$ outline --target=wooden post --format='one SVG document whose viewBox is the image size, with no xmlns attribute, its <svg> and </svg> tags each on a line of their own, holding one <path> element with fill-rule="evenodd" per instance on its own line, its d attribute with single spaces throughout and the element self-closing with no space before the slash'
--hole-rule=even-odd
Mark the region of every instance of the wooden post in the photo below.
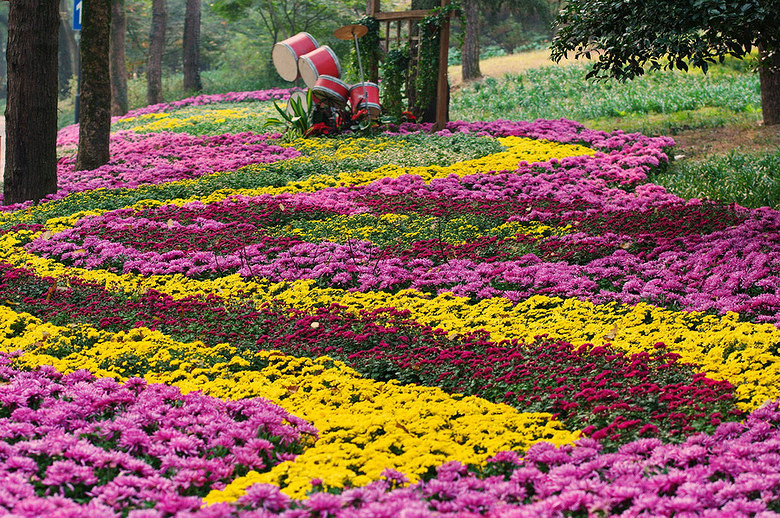
<svg viewBox="0 0 780 518">
<path fill-rule="evenodd" d="M 437 131 L 444 129 L 447 122 L 448 100 L 448 91 L 449 87 L 448 82 L 448 52 L 450 21 L 449 16 L 445 16 L 440 30 L 440 41 L 439 66 L 437 88 L 436 122 L 433 128 Z M 448 4 L 448 0 L 441 0 L 441 6 L 444 7 Z"/>
</svg>

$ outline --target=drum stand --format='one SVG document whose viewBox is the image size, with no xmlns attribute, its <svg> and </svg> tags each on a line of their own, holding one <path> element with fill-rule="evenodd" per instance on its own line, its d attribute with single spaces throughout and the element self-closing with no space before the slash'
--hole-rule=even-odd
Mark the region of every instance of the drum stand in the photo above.
<svg viewBox="0 0 780 518">
<path fill-rule="evenodd" d="M 370 122 L 371 120 L 371 114 L 368 105 L 368 98 L 365 83 L 358 41 L 359 38 L 367 34 L 368 30 L 367 26 L 356 24 L 343 26 L 334 32 L 334 36 L 339 39 L 344 40 L 354 39 L 358 61 L 359 71 L 361 84 L 363 88 L 363 101 L 366 105 L 366 113 Z"/>
</svg>

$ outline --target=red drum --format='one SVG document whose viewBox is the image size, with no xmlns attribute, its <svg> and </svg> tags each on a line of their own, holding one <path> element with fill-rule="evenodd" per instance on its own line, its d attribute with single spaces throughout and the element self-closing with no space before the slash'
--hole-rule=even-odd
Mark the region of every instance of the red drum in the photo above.
<svg viewBox="0 0 780 518">
<path fill-rule="evenodd" d="M 318 45 L 317 41 L 308 33 L 302 32 L 275 44 L 272 50 L 272 61 L 279 74 L 284 80 L 292 82 L 299 78 L 298 61 L 301 56 L 317 49 Z"/>
<path fill-rule="evenodd" d="M 328 46 L 324 45 L 300 57 L 298 64 L 298 68 L 300 76 L 308 87 L 312 87 L 320 76 L 325 75 L 337 78 L 341 77 L 341 68 L 337 57 L 332 49 Z"/>
<path fill-rule="evenodd" d="M 338 78 L 327 75 L 322 75 L 317 78 L 315 84 L 311 88 L 312 92 L 318 99 L 331 101 L 340 106 L 346 105 L 349 93 L 349 86 L 344 82 Z"/>
<path fill-rule="evenodd" d="M 371 82 L 357 83 L 351 87 L 349 92 L 350 96 L 350 102 L 355 113 L 362 109 L 367 109 L 371 117 L 378 117 L 381 113 L 381 106 L 379 102 L 379 89 L 377 84 Z"/>
</svg>

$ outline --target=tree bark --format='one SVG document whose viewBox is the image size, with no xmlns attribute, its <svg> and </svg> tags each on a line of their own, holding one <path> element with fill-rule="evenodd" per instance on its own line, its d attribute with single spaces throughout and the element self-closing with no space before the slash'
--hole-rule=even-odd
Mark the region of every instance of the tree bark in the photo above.
<svg viewBox="0 0 780 518">
<path fill-rule="evenodd" d="M 82 78 L 78 152 L 76 162 L 76 170 L 91 170 L 106 164 L 109 160 L 110 115 L 111 99 L 111 86 L 109 70 L 109 53 L 111 14 L 111 0 L 90 0 L 89 6 L 82 11 L 81 54 Z"/>
<path fill-rule="evenodd" d="M 775 52 L 773 56 L 769 56 L 762 50 L 759 70 L 763 120 L 765 126 L 768 126 L 780 124 L 780 51 Z"/>
<path fill-rule="evenodd" d="M 57 190 L 57 159 L 56 155 L 57 115 L 59 16 L 58 3 L 33 0 L 16 0 L 10 3 L 8 31 L 8 93 L 6 113 L 6 166 L 4 174 L 4 204 L 11 204 L 32 200 L 36 202 Z"/>
<path fill-rule="evenodd" d="M 465 23 L 462 58 L 462 77 L 463 81 L 475 79 L 482 77 L 479 64 L 479 10 L 477 0 L 464 0 Z"/>
<path fill-rule="evenodd" d="M 149 105 L 161 103 L 163 101 L 162 94 L 162 56 L 165 40 L 165 34 L 167 18 L 166 0 L 153 0 L 152 7 L 152 20 L 149 41 L 149 53 L 146 72 L 147 76 L 147 101 Z"/>
<path fill-rule="evenodd" d="M 183 40 L 183 87 L 186 92 L 198 92 L 202 90 L 202 86 L 200 74 L 200 37 L 201 15 L 201 0 L 186 0 L 186 7 Z"/>
<path fill-rule="evenodd" d="M 110 58 L 111 104 L 111 115 L 116 116 L 127 114 L 129 108 L 128 103 L 127 69 L 126 65 L 125 42 L 127 26 L 124 0 L 112 0 L 111 5 L 112 9 L 109 52 Z"/>
<path fill-rule="evenodd" d="M 8 93 L 6 113 L 6 166 L 4 174 L 4 204 L 11 204 L 32 200 L 36 202 L 57 190 L 57 159 L 56 154 L 57 118 L 59 11 L 57 2 L 33 0 L 14 0 L 9 6 L 8 69 Z"/>
</svg>

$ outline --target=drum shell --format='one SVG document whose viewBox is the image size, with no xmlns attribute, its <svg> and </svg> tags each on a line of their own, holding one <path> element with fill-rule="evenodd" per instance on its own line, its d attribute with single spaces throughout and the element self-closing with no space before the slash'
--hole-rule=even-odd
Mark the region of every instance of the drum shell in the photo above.
<svg viewBox="0 0 780 518">
<path fill-rule="evenodd" d="M 325 75 L 337 78 L 341 78 L 341 69 L 339 61 L 334 51 L 328 45 L 324 45 L 300 57 L 298 64 L 299 74 L 307 86 L 311 88 L 320 76 Z"/>
<path fill-rule="evenodd" d="M 327 75 L 320 75 L 311 89 L 313 93 L 319 99 L 326 101 L 331 101 L 340 106 L 346 105 L 349 94 L 349 86 L 344 82 L 338 78 Z"/>
<path fill-rule="evenodd" d="M 350 103 L 353 107 L 353 111 L 357 112 L 361 109 L 367 109 L 369 113 L 372 117 L 378 117 L 381 113 L 381 106 L 379 100 L 379 89 L 377 84 L 369 82 L 355 84 L 351 87 L 349 92 L 350 96 Z"/>
<path fill-rule="evenodd" d="M 274 45 L 272 51 L 272 60 L 277 71 L 282 78 L 287 81 L 295 81 L 300 77 L 299 73 L 298 64 L 299 58 L 303 55 L 318 49 L 318 44 L 315 38 L 306 32 L 301 32 Z"/>
</svg>

